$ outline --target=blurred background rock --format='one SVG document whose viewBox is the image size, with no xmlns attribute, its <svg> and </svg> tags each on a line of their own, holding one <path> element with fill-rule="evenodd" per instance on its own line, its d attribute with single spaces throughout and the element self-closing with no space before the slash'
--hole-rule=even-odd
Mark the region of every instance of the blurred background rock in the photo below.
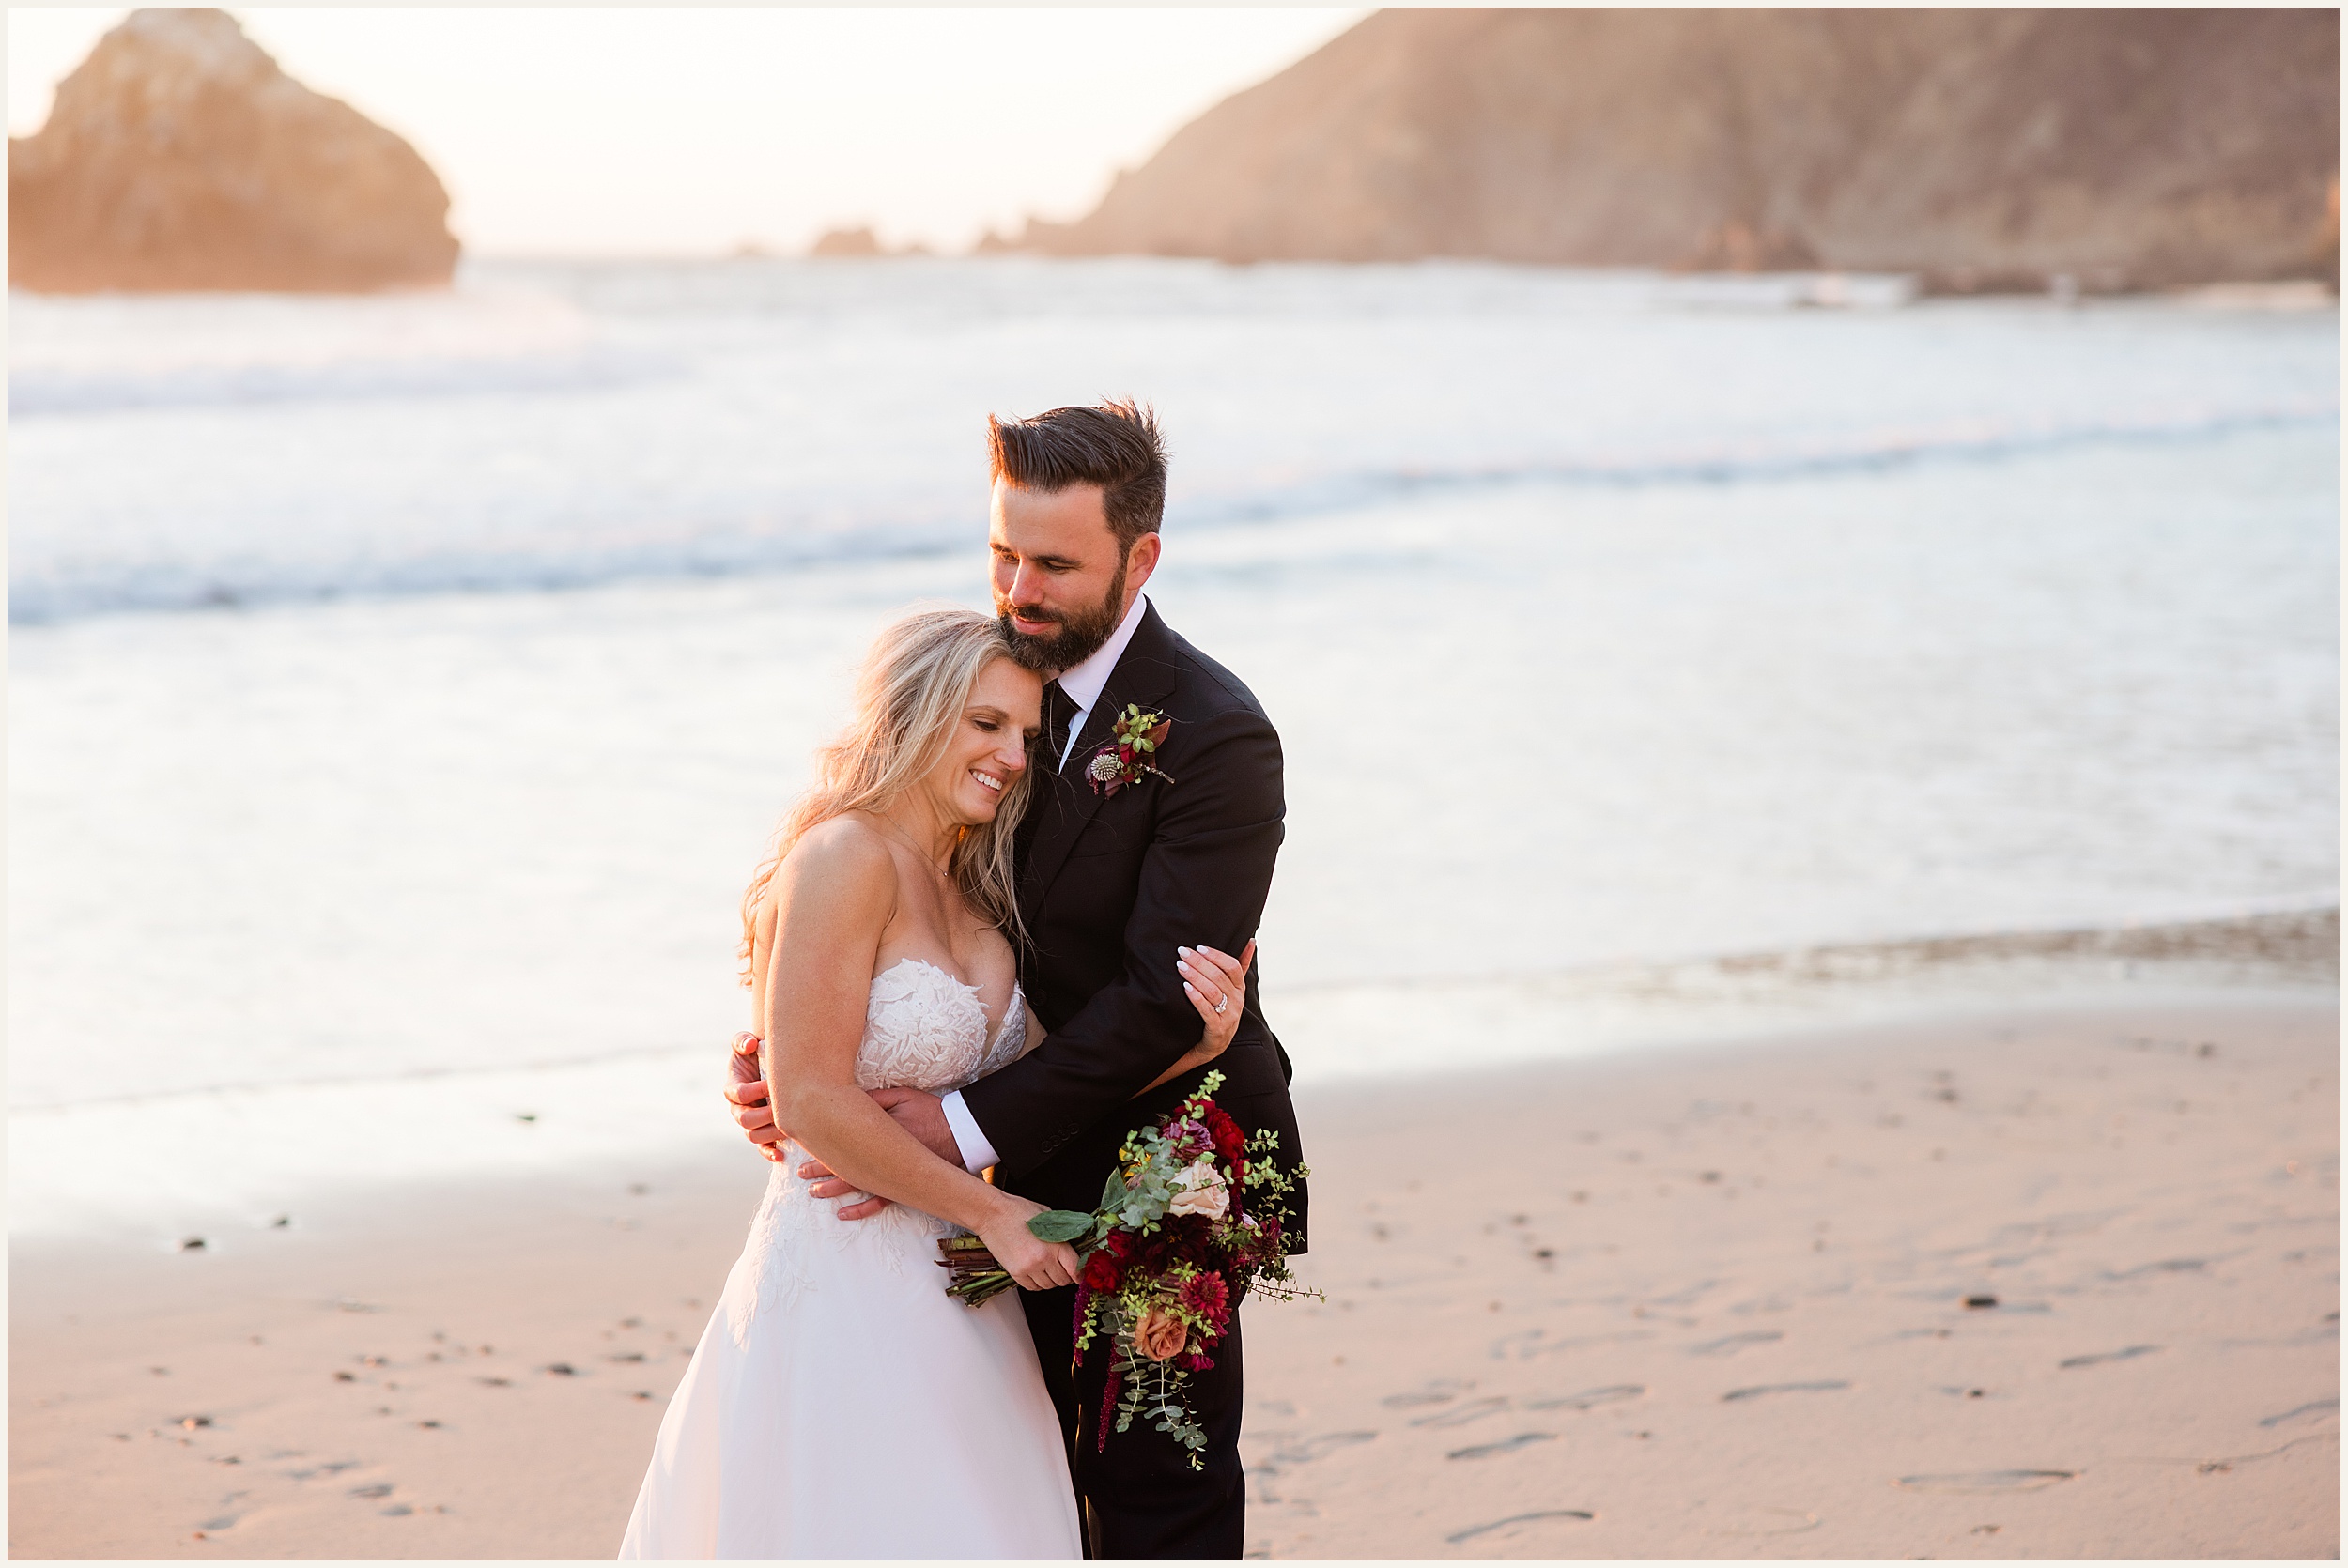
<svg viewBox="0 0 2348 1568">
<path fill-rule="evenodd" d="M 1360 261 L 1472 255 L 1522 262 L 1745 271 L 1820 269 L 1920 272 L 1939 289 L 2043 288 L 2060 275 L 2098 290 L 2281 277 L 2338 278 L 2339 12 L 2327 9 L 1596 9 L 1383 10 L 1291 69 L 1203 115 L 1076 223 L 1030 223 L 1017 245 L 1058 255 L 1122 254 Z"/>
<path fill-rule="evenodd" d="M 351 291 L 449 282 L 459 248 L 445 225 L 449 201 L 438 177 L 405 141 L 338 100 L 315 93 L 286 75 L 225 12 L 209 8 L 147 8 L 131 13 L 58 87 L 51 116 L 39 133 L 8 143 L 9 283 L 41 291 L 194 290 Z"/>
<path fill-rule="evenodd" d="M 2095 292 L 2339 276 L 2339 13 L 2331 9 L 1418 9 L 1379 11 L 1287 69 L 1203 113 L 1073 223 L 1031 217 L 1014 237 L 987 231 L 979 252 L 1364 262 L 1439 257 L 1737 272 L 1836 270 L 1912 273 L 1927 292 Z M 61 86 L 48 125 L 10 146 L 10 282 L 33 289 L 362 289 L 447 282 L 456 254 L 440 181 L 400 137 L 291 80 L 217 9 L 134 11 Z M 896 254 L 866 224 L 826 232 L 811 254 L 834 258 Z"/>
</svg>

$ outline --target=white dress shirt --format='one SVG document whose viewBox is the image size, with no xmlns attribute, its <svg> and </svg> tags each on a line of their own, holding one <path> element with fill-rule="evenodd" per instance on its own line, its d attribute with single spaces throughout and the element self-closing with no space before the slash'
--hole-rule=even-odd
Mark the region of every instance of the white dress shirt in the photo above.
<svg viewBox="0 0 2348 1568">
<path fill-rule="evenodd" d="M 1063 770 L 1090 713 L 1133 637 L 1149 605 L 1146 593 L 1139 593 L 1116 629 L 1095 653 L 1057 678 L 1064 693 L 1076 704 L 1057 766 Z M 942 1108 L 965 1167 L 974 1175 L 997 1162 L 998 1155 L 964 1102 L 960 1090 L 943 1098 Z"/>
</svg>

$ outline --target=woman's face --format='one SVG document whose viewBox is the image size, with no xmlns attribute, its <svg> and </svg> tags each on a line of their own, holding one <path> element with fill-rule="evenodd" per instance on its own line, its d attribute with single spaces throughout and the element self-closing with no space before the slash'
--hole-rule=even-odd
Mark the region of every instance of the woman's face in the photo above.
<svg viewBox="0 0 2348 1568">
<path fill-rule="evenodd" d="M 994 821 L 1003 796 L 1027 765 L 1028 742 L 1040 731 L 1042 677 L 1000 656 L 981 670 L 958 721 L 952 741 L 930 782 L 950 822 L 974 825 Z"/>
</svg>

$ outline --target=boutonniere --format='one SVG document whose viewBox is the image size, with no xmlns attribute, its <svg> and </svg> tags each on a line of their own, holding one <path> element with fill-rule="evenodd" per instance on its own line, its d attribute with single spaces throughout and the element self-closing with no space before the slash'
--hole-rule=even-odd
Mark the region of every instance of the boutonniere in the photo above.
<svg viewBox="0 0 2348 1568">
<path fill-rule="evenodd" d="M 1097 793 L 1112 798 L 1120 788 L 1138 782 L 1147 774 L 1173 782 L 1172 778 L 1153 765 L 1151 760 L 1169 731 L 1171 721 L 1159 713 L 1143 711 L 1131 703 L 1112 726 L 1112 740 L 1102 746 L 1086 766 L 1086 777 Z"/>
</svg>

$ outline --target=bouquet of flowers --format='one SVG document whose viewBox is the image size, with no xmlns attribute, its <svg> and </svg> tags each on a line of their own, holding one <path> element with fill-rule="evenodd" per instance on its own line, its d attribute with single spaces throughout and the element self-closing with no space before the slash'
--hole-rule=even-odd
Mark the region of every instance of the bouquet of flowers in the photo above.
<svg viewBox="0 0 2348 1568">
<path fill-rule="evenodd" d="M 1210 1071 L 1195 1092 L 1157 1125 L 1129 1133 L 1096 1211 L 1050 1210 L 1031 1218 L 1027 1226 L 1040 1239 L 1072 1244 L 1085 1260 L 1076 1298 L 1076 1354 L 1081 1359 L 1097 1337 L 1108 1339 L 1110 1362 L 1097 1442 L 1104 1447 L 1112 1422 L 1120 1434 L 1144 1415 L 1187 1448 L 1195 1469 L 1207 1436 L 1178 1401 L 1189 1374 L 1213 1367 L 1212 1351 L 1228 1331 L 1240 1300 L 1249 1291 L 1279 1300 L 1320 1294 L 1295 1285 L 1287 1265 L 1288 1198 L 1306 1169 L 1283 1174 L 1273 1163 L 1279 1134 L 1267 1130 L 1249 1137 L 1212 1100 L 1223 1075 Z M 940 1241 L 950 1293 L 975 1307 L 1013 1284 L 978 1237 L 962 1237 Z"/>
</svg>

